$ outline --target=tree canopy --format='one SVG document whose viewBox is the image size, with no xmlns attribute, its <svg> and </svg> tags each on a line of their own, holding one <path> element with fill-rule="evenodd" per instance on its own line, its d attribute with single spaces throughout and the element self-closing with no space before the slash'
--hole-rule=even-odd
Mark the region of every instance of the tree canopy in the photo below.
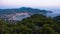
<svg viewBox="0 0 60 34">
<path fill-rule="evenodd" d="M 60 27 L 58 26 L 60 26 L 55 20 L 50 17 L 46 17 L 45 15 L 40 14 L 37 14 L 33 15 L 30 17 L 23 19 L 24 20 L 17 22 L 19 23 L 14 24 L 10 24 L 6 21 L 2 19 L 0 19 L 0 34 L 60 34 Z"/>
</svg>

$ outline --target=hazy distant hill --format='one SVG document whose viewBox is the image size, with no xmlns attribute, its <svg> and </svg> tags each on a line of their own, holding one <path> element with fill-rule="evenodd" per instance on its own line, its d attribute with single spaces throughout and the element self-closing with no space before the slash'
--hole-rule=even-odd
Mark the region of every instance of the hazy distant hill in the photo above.
<svg viewBox="0 0 60 34">
<path fill-rule="evenodd" d="M 23 7 L 19 8 L 13 9 L 0 9 L 0 14 L 11 14 L 21 12 L 29 12 L 34 14 L 35 13 L 43 13 L 44 14 L 51 13 L 51 11 L 42 10 L 38 9 L 29 8 Z"/>
</svg>

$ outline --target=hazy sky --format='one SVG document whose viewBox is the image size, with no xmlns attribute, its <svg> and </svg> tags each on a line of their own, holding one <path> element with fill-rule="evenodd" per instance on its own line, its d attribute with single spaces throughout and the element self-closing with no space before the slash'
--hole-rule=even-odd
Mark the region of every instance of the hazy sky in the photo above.
<svg viewBox="0 0 60 34">
<path fill-rule="evenodd" d="M 60 0 L 0 0 L 0 8 L 12 8 L 21 7 L 25 6 L 26 7 L 60 7 Z"/>
</svg>

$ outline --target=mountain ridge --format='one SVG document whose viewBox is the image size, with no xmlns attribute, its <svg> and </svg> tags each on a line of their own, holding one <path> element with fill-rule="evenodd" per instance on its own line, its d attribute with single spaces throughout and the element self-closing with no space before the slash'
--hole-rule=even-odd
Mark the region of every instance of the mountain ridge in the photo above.
<svg viewBox="0 0 60 34">
<path fill-rule="evenodd" d="M 46 14 L 47 13 L 52 13 L 52 11 L 43 10 L 31 8 L 29 7 L 21 7 L 21 8 L 9 9 L 0 9 L 0 14 L 10 14 L 22 12 L 29 12 L 34 14 L 35 13 L 41 13 L 39 12 L 44 13 Z"/>
</svg>

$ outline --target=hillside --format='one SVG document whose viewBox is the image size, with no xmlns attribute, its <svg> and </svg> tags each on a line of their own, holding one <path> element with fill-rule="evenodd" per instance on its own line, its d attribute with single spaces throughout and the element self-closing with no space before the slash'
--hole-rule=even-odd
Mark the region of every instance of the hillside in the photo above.
<svg viewBox="0 0 60 34">
<path fill-rule="evenodd" d="M 60 34 L 60 26 L 59 28 L 60 24 L 58 24 L 55 20 L 50 17 L 47 17 L 41 14 L 34 14 L 36 15 L 32 15 L 31 17 L 26 18 L 21 21 L 17 21 L 19 22 L 15 24 L 16 23 L 13 24 L 12 22 L 11 24 L 8 22 L 1 19 L 0 20 L 0 34 Z"/>
<path fill-rule="evenodd" d="M 59 23 L 58 24 L 60 23 L 60 15 L 55 17 L 54 16 L 54 20 Z"/>
<path fill-rule="evenodd" d="M 43 13 L 44 14 L 52 12 L 50 11 L 43 10 L 30 8 L 24 7 L 20 7 L 22 8 L 10 9 L 0 9 L 0 14 L 10 14 L 22 12 L 29 12 L 33 14 L 38 13 Z"/>
</svg>

